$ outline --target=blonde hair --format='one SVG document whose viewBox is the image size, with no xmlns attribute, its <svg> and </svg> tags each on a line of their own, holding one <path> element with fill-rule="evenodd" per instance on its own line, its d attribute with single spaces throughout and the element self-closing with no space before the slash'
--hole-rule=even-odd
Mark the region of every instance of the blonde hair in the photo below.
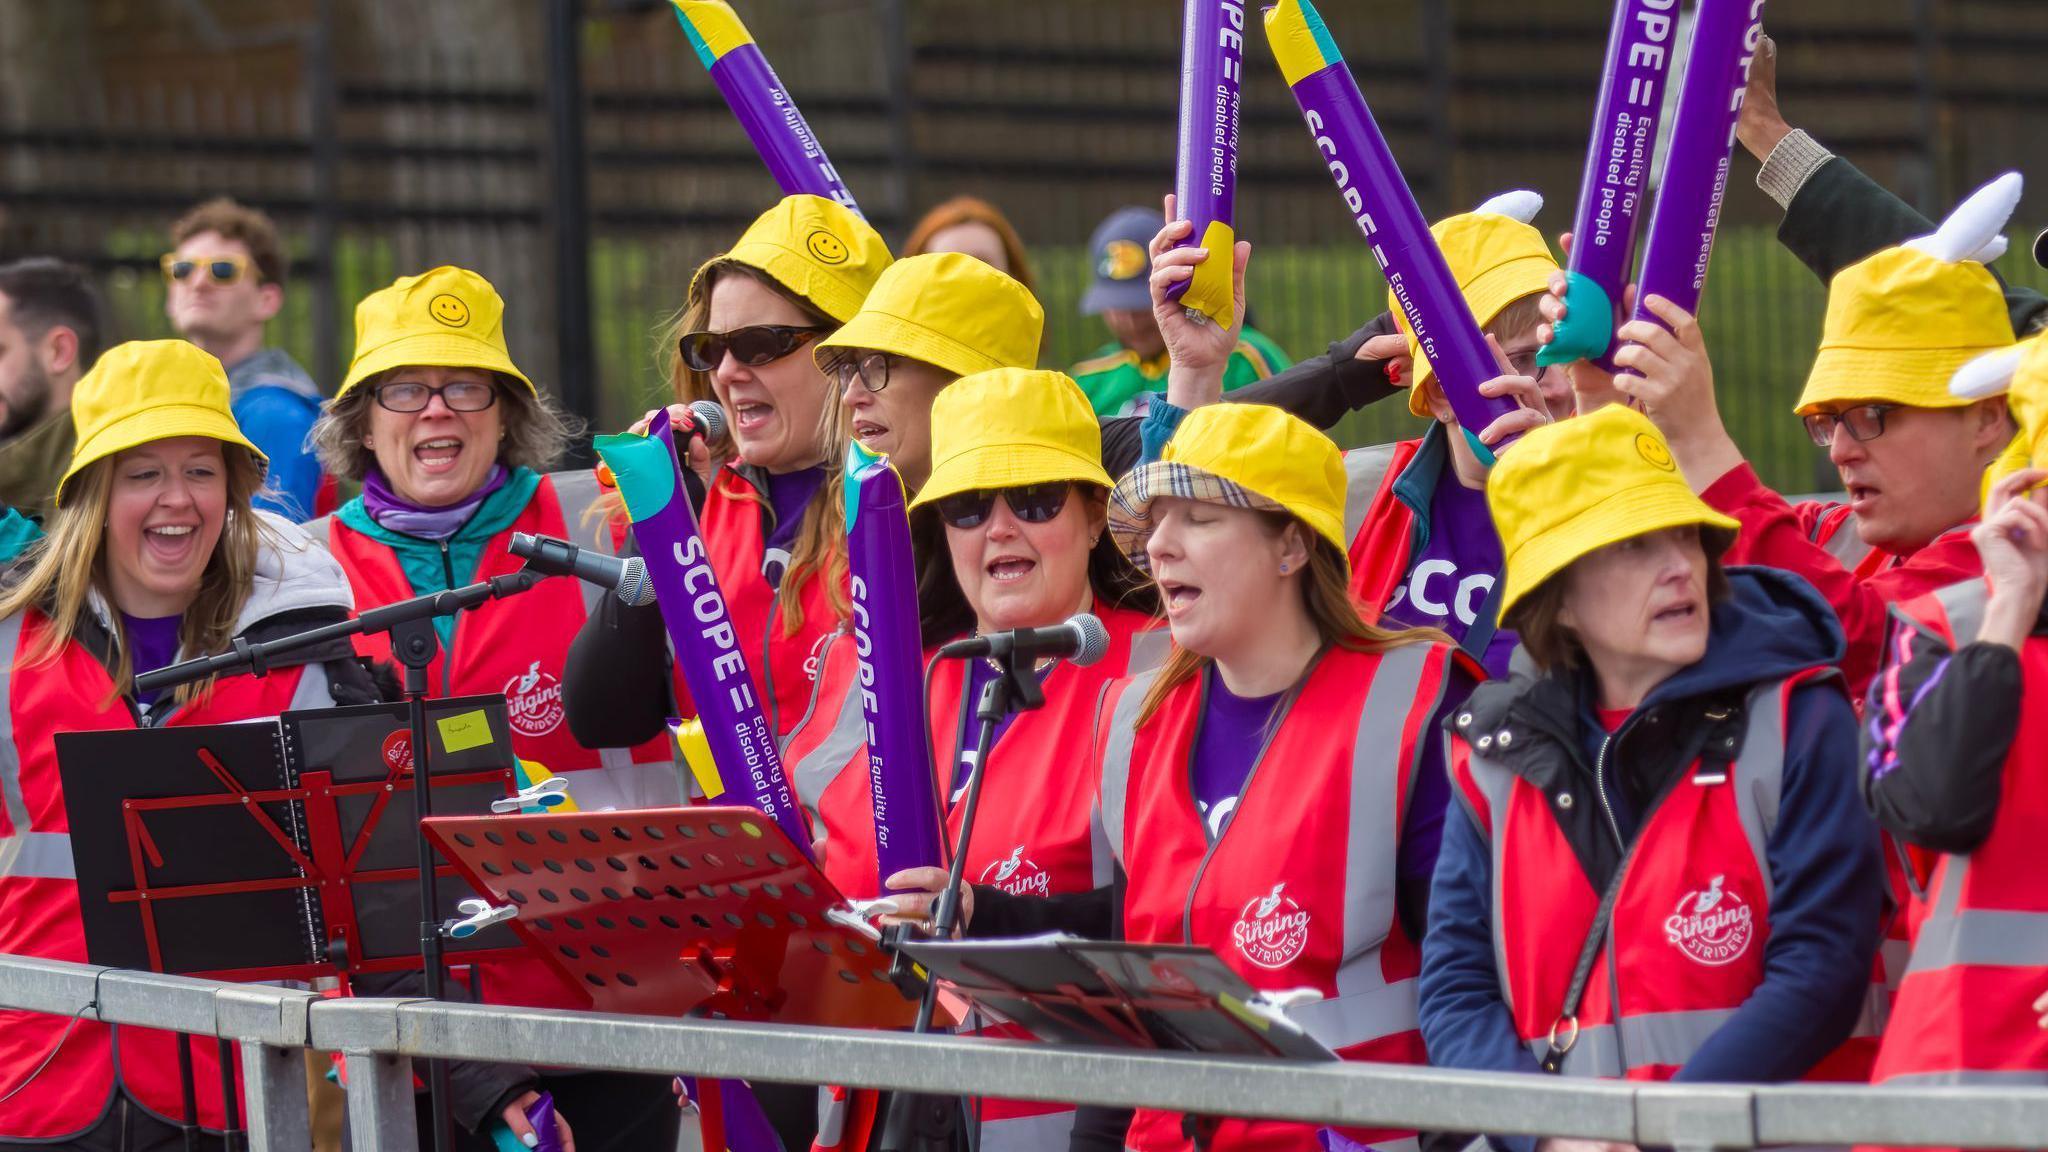
<svg viewBox="0 0 2048 1152">
<path fill-rule="evenodd" d="M 69 497 L 50 517 L 47 535 L 27 550 L 0 596 L 0 619 L 35 608 L 48 622 L 25 657 L 28 665 L 50 664 L 78 637 L 91 613 L 90 598 L 94 590 L 111 605 L 104 544 L 117 455 L 89 463 L 63 486 Z M 192 654 L 210 654 L 228 647 L 252 588 L 259 550 L 269 531 L 252 510 L 252 497 L 263 488 L 264 468 L 251 453 L 237 445 L 222 443 L 228 499 L 222 533 L 203 572 L 198 593 L 183 615 L 179 631 L 180 650 Z M 120 621 L 112 620 L 107 671 L 115 687 L 99 706 L 109 707 L 131 688 L 132 656 Z M 215 682 L 210 678 L 176 688 L 174 698 L 180 706 L 204 698 Z"/>
<path fill-rule="evenodd" d="M 822 578 L 834 620 L 848 619 L 851 607 L 846 588 L 848 571 L 841 487 L 844 461 L 833 449 L 836 411 L 842 406 L 830 396 L 817 434 L 825 477 L 805 509 L 791 548 L 791 557 L 775 596 L 776 618 L 783 638 L 795 634 L 805 623 L 801 590 L 810 579 Z M 712 288 L 727 275 L 745 275 L 795 305 L 813 326 L 833 326 L 838 323 L 820 308 L 749 265 L 721 257 L 708 262 L 697 274 L 692 295 L 662 329 L 660 358 L 675 403 L 717 399 L 709 374 L 695 371 L 682 361 L 678 345 L 682 335 L 703 329 L 708 320 Z M 614 491 L 601 503 L 607 517 L 614 523 L 624 523 L 626 516 L 622 498 Z M 715 460 L 730 459 L 736 448 L 729 433 L 706 445 Z M 748 487 L 744 497 L 767 508 L 766 499 Z M 791 355 L 809 355 L 812 347 L 808 342 Z"/>
<path fill-rule="evenodd" d="M 1454 643 L 1446 633 L 1434 628 L 1383 628 L 1364 621 L 1350 592 L 1345 559 L 1332 543 L 1317 535 L 1298 519 L 1283 513 L 1261 511 L 1260 516 L 1275 536 L 1295 524 L 1311 544 L 1306 574 L 1301 582 L 1303 606 L 1325 645 L 1376 655 L 1412 643 Z M 1139 727 L 1149 722 L 1171 691 L 1205 671 L 1212 661 L 1175 644 L 1143 701 L 1136 722 Z"/>
</svg>

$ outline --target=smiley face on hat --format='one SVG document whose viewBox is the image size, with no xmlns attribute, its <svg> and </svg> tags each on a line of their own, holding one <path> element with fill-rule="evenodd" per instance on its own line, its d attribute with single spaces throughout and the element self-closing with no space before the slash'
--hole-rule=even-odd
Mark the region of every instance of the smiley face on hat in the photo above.
<svg viewBox="0 0 2048 1152">
<path fill-rule="evenodd" d="M 451 327 L 462 327 L 470 321 L 470 312 L 467 304 L 455 295 L 446 293 L 436 294 L 428 303 L 428 312 L 433 319 Z"/>
<path fill-rule="evenodd" d="M 850 249 L 845 242 L 828 230 L 820 228 L 811 232 L 806 241 L 806 246 L 811 255 L 823 263 L 829 265 L 840 265 L 850 258 Z"/>
</svg>

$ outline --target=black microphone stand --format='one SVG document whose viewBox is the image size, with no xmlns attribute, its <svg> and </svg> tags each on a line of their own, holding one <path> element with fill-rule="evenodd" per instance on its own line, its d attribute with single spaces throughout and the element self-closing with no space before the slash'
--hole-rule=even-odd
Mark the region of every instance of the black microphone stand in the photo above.
<svg viewBox="0 0 2048 1152">
<path fill-rule="evenodd" d="M 136 693 L 160 692 L 217 675 L 267 675 L 272 661 L 278 656 L 361 634 L 388 633 L 393 656 L 403 667 L 403 689 L 408 708 L 414 764 L 412 788 L 417 822 L 432 816 L 430 750 L 427 721 L 428 668 L 440 650 L 434 618 L 454 615 L 488 601 L 525 592 L 550 575 L 530 567 L 473 584 L 380 606 L 348 620 L 268 641 L 252 642 L 238 637 L 229 651 L 176 664 L 134 678 Z M 428 998 L 443 999 L 445 978 L 434 851 L 420 822 L 415 824 L 421 910 L 419 936 Z M 446 1062 L 435 1058 L 426 1062 L 435 1151 L 448 1152 L 452 1140 Z M 189 1081 L 189 1061 L 180 1064 Z"/>
<path fill-rule="evenodd" d="M 998 725 L 1013 713 L 1040 708 L 1046 700 L 1030 654 L 1019 656 L 1004 648 L 985 657 L 996 665 L 999 675 L 984 686 L 975 708 L 978 729 L 975 759 L 970 772 L 958 839 L 954 846 L 945 887 L 934 908 L 931 936 L 940 940 L 950 939 L 957 925 L 962 881 L 987 765 Z M 880 1152 L 908 1152 L 951 1147 L 956 1124 L 966 1113 L 958 1100 L 898 1093 L 891 1097 L 879 1147 Z M 936 1004 L 937 982 L 927 977 L 912 1031 L 914 1035 L 929 1033 Z M 901 925 L 885 936 L 885 942 L 894 944 L 906 935 Z"/>
</svg>

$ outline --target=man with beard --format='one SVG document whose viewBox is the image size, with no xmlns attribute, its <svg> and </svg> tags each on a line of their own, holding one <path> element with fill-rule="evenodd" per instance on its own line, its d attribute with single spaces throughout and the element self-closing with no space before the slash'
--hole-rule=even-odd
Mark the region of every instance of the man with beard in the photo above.
<svg viewBox="0 0 2048 1152">
<path fill-rule="evenodd" d="M 75 437 L 70 408 L 73 386 L 95 361 L 102 347 L 101 306 L 85 270 L 50 258 L 31 258 L 0 266 L 0 506 L 41 517 L 50 509 L 58 482 L 69 462 Z"/>
</svg>

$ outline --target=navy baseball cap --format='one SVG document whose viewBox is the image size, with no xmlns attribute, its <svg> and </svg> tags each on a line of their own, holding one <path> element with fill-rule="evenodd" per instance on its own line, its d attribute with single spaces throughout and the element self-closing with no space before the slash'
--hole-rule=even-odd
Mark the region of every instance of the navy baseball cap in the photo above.
<svg viewBox="0 0 2048 1152">
<path fill-rule="evenodd" d="M 1149 311 L 1152 305 L 1148 284 L 1150 268 L 1149 244 L 1163 226 L 1163 216 L 1158 210 L 1129 206 L 1118 209 L 1097 226 L 1089 242 L 1094 279 L 1081 300 L 1081 313 L 1092 316 L 1108 310 Z"/>
</svg>

